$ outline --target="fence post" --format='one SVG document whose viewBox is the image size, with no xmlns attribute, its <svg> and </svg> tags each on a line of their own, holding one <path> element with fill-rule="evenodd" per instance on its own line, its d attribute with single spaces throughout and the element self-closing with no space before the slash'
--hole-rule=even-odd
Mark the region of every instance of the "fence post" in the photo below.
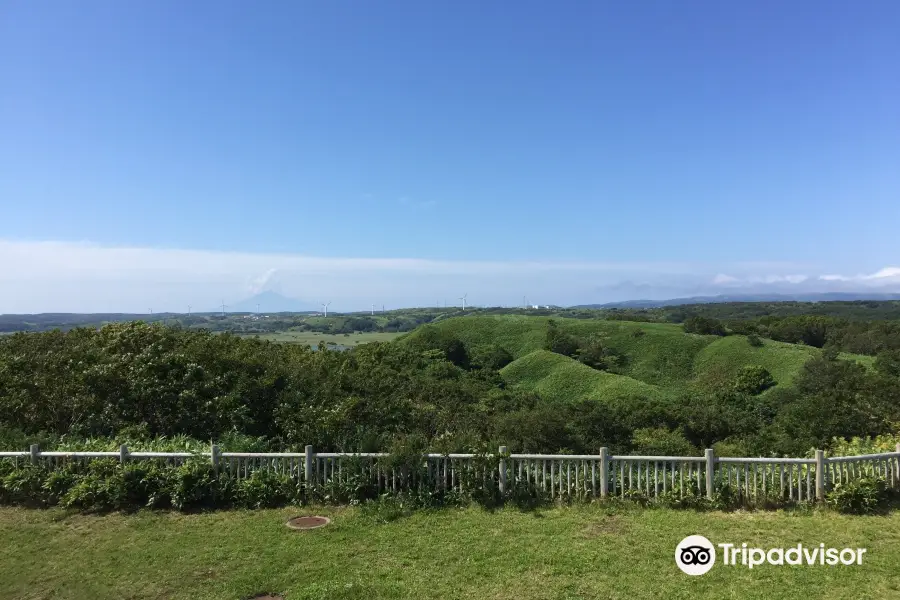
<svg viewBox="0 0 900 600">
<path fill-rule="evenodd" d="M 601 498 L 608 498 L 608 485 L 609 481 L 608 472 L 609 460 L 607 447 L 600 447 L 600 480 Z"/>
<path fill-rule="evenodd" d="M 506 462 L 507 446 L 499 446 L 499 479 L 500 493 L 505 495 L 507 487 L 507 467 Z"/>
<path fill-rule="evenodd" d="M 715 456 L 714 451 L 711 447 L 705 450 L 706 468 L 706 494 L 708 499 L 712 500 L 714 496 L 714 490 L 713 483 L 715 464 Z"/>
<path fill-rule="evenodd" d="M 122 443 L 119 450 L 120 460 L 120 464 L 124 465 L 126 463 L 128 455 L 128 449 L 126 445 Z"/>
<path fill-rule="evenodd" d="M 895 470 L 896 468 L 896 476 L 894 480 L 897 487 L 900 488 L 900 443 L 897 443 L 895 447 L 895 452 L 897 453 Z"/>
<path fill-rule="evenodd" d="M 211 444 L 211 452 L 210 450 L 211 463 L 215 473 L 218 474 L 219 458 L 220 450 L 217 444 Z"/>
<path fill-rule="evenodd" d="M 306 445 L 305 448 L 304 481 L 305 481 L 307 494 L 311 493 L 311 488 L 313 481 L 312 474 L 313 468 L 314 450 L 312 445 Z"/>
<path fill-rule="evenodd" d="M 815 450 L 816 470 L 816 500 L 822 502 L 825 498 L 825 463 L 824 450 Z"/>
<path fill-rule="evenodd" d="M 39 444 L 30 444 L 30 453 L 31 463 L 36 465 L 39 461 L 40 453 Z"/>
</svg>

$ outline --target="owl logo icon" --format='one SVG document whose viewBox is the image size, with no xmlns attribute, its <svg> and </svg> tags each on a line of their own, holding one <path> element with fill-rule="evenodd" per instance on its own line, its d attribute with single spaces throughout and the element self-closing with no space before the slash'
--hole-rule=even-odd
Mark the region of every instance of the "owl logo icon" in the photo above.
<svg viewBox="0 0 900 600">
<path fill-rule="evenodd" d="M 716 557 L 714 545 L 708 539 L 703 536 L 697 535 L 692 535 L 685 538 L 677 545 L 675 553 L 675 560 L 678 567 L 685 573 L 693 576 L 706 574 L 714 565 Z"/>
</svg>

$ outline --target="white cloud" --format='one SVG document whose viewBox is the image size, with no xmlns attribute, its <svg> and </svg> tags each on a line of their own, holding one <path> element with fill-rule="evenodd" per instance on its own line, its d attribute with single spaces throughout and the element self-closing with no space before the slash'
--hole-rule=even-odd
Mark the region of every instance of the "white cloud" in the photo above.
<svg viewBox="0 0 900 600">
<path fill-rule="evenodd" d="M 830 274 L 819 276 L 819 280 L 826 281 L 855 282 L 870 285 L 883 285 L 896 283 L 900 283 L 900 267 L 885 267 L 874 273 L 870 274 L 858 274 L 854 276 L 850 276 L 837 274 Z"/>
<path fill-rule="evenodd" d="M 277 269 L 272 268 L 253 280 L 249 286 L 249 292 L 252 294 L 257 294 L 265 290 L 267 285 L 278 271 Z"/>
<path fill-rule="evenodd" d="M 413 258 L 355 258 L 156 248 L 112 247 L 86 242 L 37 242 L 0 240 L 0 313 L 25 312 L 146 312 L 150 306 L 156 311 L 184 311 L 189 303 L 195 310 L 211 310 L 224 300 L 229 305 L 267 289 L 316 305 L 323 298 L 333 299 L 335 311 L 364 309 L 374 302 L 391 306 L 433 305 L 469 292 L 469 300 L 477 305 L 517 305 L 525 294 L 535 303 L 569 304 L 631 299 L 635 295 L 657 298 L 721 293 L 736 287 L 749 292 L 767 286 L 799 286 L 808 291 L 814 286 L 854 285 L 868 287 L 900 284 L 900 268 L 888 267 L 868 276 L 858 276 L 850 280 L 824 279 L 833 276 L 798 275 L 796 263 L 764 263 L 702 264 L 683 262 L 575 261 L 466 261 Z"/>
<path fill-rule="evenodd" d="M 886 267 L 875 273 L 864 277 L 864 279 L 900 279 L 900 267 Z"/>
<path fill-rule="evenodd" d="M 741 280 L 735 277 L 723 274 L 718 274 L 712 281 L 712 283 L 717 285 L 724 284 L 739 283 Z"/>
<path fill-rule="evenodd" d="M 718 274 L 712 281 L 713 285 L 734 286 L 745 286 L 757 284 L 775 284 L 780 283 L 799 284 L 805 282 L 810 278 L 806 275 L 798 274 L 776 275 L 749 275 L 741 278 L 723 274 Z"/>
</svg>

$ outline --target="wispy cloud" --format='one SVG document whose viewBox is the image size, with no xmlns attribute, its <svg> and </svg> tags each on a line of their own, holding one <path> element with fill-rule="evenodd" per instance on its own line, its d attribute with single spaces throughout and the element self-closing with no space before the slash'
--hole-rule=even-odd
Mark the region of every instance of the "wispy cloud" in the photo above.
<svg viewBox="0 0 900 600">
<path fill-rule="evenodd" d="M 278 271 L 277 269 L 271 268 L 264 273 L 252 281 L 249 286 L 249 292 L 252 294 L 257 294 L 265 290 L 267 285 Z"/>
<path fill-rule="evenodd" d="M 837 283 L 853 283 L 865 287 L 873 287 L 900 284 L 900 267 L 886 267 L 874 273 L 870 274 L 847 275 L 833 273 L 817 275 L 798 274 L 760 275 L 749 275 L 742 277 L 736 277 L 724 274 L 718 274 L 712 279 L 711 283 L 724 286 L 748 286 L 756 284 L 812 284 L 816 282 Z"/>
<path fill-rule="evenodd" d="M 823 281 L 857 282 L 877 285 L 881 284 L 900 283 L 900 267 L 886 267 L 874 273 L 868 274 L 860 274 L 849 276 L 847 275 L 833 274 L 822 275 L 818 278 Z"/>
<path fill-rule="evenodd" d="M 367 257 L 351 258 L 282 254 L 104 246 L 95 243 L 0 241 L 0 312 L 88 312 L 111 311 L 182 310 L 187 306 L 202 307 L 235 302 L 265 290 L 275 290 L 299 300 L 317 301 L 326 296 L 334 301 L 333 310 L 363 309 L 373 302 L 397 306 L 430 305 L 468 291 L 473 304 L 518 304 L 524 294 L 537 303 L 569 304 L 599 302 L 641 297 L 666 297 L 722 293 L 738 288 L 748 291 L 780 286 L 808 290 L 900 287 L 900 267 L 887 267 L 869 275 L 843 276 L 824 270 L 798 274 L 793 263 L 766 263 L 763 268 L 741 264 L 704 264 L 668 261 L 465 261 Z"/>
</svg>

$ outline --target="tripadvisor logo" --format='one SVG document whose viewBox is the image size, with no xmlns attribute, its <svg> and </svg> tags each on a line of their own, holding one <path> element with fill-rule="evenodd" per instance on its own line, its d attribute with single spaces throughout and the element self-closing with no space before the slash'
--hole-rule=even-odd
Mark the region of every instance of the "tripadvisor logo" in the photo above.
<svg viewBox="0 0 900 600">
<path fill-rule="evenodd" d="M 744 566 L 750 569 L 765 564 L 780 566 L 786 565 L 799 566 L 816 566 L 861 565 L 866 548 L 826 548 L 823 542 L 817 546 L 807 547 L 801 544 L 788 548 L 773 548 L 767 549 L 751 547 L 746 544 L 722 543 L 715 545 L 702 535 L 691 535 L 682 540 L 676 547 L 675 560 L 678 567 L 685 573 L 692 576 L 706 574 L 716 563 L 716 547 L 720 548 L 723 566 Z"/>
<path fill-rule="evenodd" d="M 714 566 L 716 559 L 716 554 L 714 546 L 708 539 L 703 536 L 697 535 L 692 535 L 683 539 L 676 547 L 675 558 L 677 566 L 685 573 L 689 575 L 701 575 L 706 573 Z"/>
</svg>

